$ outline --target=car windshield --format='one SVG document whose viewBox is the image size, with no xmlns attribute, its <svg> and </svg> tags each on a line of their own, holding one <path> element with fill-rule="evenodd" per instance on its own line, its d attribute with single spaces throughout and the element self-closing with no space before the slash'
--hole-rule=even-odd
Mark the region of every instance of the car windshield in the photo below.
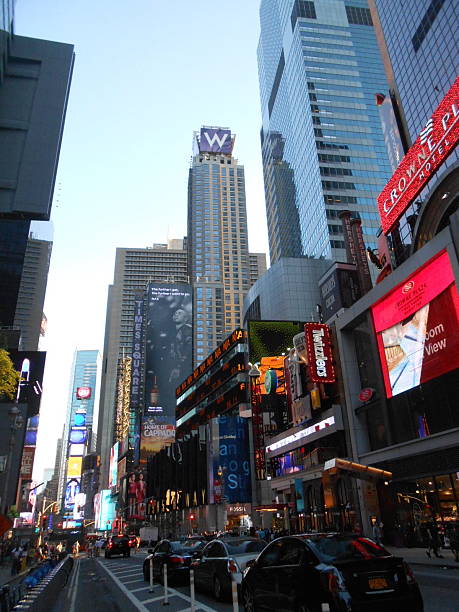
<svg viewBox="0 0 459 612">
<path fill-rule="evenodd" d="M 367 538 L 360 537 L 356 537 L 322 536 L 324 537 L 307 538 L 308 543 L 312 549 L 322 561 L 329 562 L 346 560 L 367 559 L 390 556 L 390 553 L 381 546 Z"/>
<path fill-rule="evenodd" d="M 258 553 L 262 551 L 267 544 L 265 541 L 258 539 L 249 539 L 239 540 L 236 539 L 232 540 L 225 540 L 225 544 L 228 550 L 229 554 L 233 555 L 242 554 Z"/>
<path fill-rule="evenodd" d="M 203 545 L 205 541 L 199 540 L 190 540 L 186 541 L 175 541 L 170 543 L 173 553 L 190 553 L 194 551 L 199 550 Z"/>
</svg>

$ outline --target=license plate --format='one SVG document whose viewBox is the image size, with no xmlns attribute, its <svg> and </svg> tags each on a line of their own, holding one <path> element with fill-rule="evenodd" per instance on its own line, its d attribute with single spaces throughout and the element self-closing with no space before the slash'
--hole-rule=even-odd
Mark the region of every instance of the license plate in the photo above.
<svg viewBox="0 0 459 612">
<path fill-rule="evenodd" d="M 384 578 L 372 578 L 368 580 L 369 584 L 369 588 L 372 590 L 376 590 L 385 589 L 389 587 L 387 580 Z"/>
</svg>

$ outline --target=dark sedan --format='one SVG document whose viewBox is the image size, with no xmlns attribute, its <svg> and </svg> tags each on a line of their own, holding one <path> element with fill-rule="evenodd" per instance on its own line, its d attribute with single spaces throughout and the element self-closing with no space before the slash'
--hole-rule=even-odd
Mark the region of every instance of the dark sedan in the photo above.
<svg viewBox="0 0 459 612">
<path fill-rule="evenodd" d="M 150 559 L 153 559 L 153 577 L 155 581 L 159 580 L 162 584 L 164 568 L 166 564 L 169 584 L 187 579 L 189 575 L 190 564 L 196 553 L 202 549 L 207 542 L 203 539 L 194 539 L 180 540 L 175 541 L 167 540 L 161 540 L 153 550 L 148 550 L 149 554 L 145 559 L 143 565 L 143 574 L 144 580 L 149 581 L 150 577 Z"/>
<path fill-rule="evenodd" d="M 246 571 L 242 583 L 242 600 L 246 612 L 273 610 L 277 612 L 320 612 L 323 603 L 328 603 L 332 612 L 399 612 L 423 612 L 423 603 L 419 588 L 411 570 L 402 558 L 392 556 L 389 552 L 368 538 L 336 534 L 308 534 L 280 538 L 270 543 Z"/>
<path fill-rule="evenodd" d="M 123 555 L 123 557 L 129 557 L 130 553 L 129 538 L 125 536 L 114 536 L 109 538 L 106 544 L 105 549 L 105 558 L 110 558 L 114 555 Z"/>
<path fill-rule="evenodd" d="M 229 538 L 215 540 L 207 544 L 200 555 L 192 564 L 196 588 L 211 591 L 216 599 L 220 600 L 231 595 L 231 582 L 241 583 L 242 575 L 247 563 L 256 558 L 266 545 L 266 541 L 255 538 L 239 538 L 231 537 Z"/>
</svg>

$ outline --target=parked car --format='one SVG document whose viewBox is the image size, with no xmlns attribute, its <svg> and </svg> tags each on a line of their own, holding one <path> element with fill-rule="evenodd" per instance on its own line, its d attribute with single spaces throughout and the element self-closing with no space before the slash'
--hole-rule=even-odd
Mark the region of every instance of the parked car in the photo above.
<svg viewBox="0 0 459 612">
<path fill-rule="evenodd" d="M 105 558 L 110 558 L 114 555 L 122 555 L 125 557 L 130 557 L 130 551 L 129 538 L 126 536 L 113 536 L 108 539 L 105 548 Z"/>
<path fill-rule="evenodd" d="M 246 612 L 270 610 L 305 612 L 314 612 L 322 610 L 322 603 L 328 603 L 332 612 L 361 612 L 369 610 L 373 612 L 408 612 L 423 612 L 423 601 L 419 588 L 410 567 L 399 557 L 393 556 L 381 546 L 366 537 L 328 533 L 330 534 L 309 534 L 279 538 L 270 543 L 245 572 L 241 587 L 241 597 Z"/>
<path fill-rule="evenodd" d="M 248 537 L 240 538 L 231 537 L 224 539 L 220 538 L 209 542 L 192 564 L 196 588 L 211 591 L 216 599 L 220 600 L 231 595 L 231 581 L 241 584 L 243 572 L 248 561 L 255 559 L 261 551 L 265 548 L 267 543 L 262 539 Z"/>
<path fill-rule="evenodd" d="M 162 584 L 163 580 L 164 565 L 167 565 L 168 581 L 169 584 L 187 579 L 189 575 L 190 564 L 195 555 L 205 546 L 206 542 L 204 539 L 192 539 L 171 541 L 166 539 L 159 542 L 155 548 L 148 551 L 148 555 L 145 559 L 143 565 L 143 574 L 144 580 L 149 581 L 150 575 L 150 559 L 153 559 L 153 574 L 154 580 L 159 580 Z"/>
</svg>

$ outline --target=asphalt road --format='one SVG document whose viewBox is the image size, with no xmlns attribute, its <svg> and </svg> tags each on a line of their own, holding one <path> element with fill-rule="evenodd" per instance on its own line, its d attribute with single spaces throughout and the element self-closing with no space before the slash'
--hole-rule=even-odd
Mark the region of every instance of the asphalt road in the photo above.
<svg viewBox="0 0 459 612">
<path fill-rule="evenodd" d="M 169 605 L 164 607 L 164 587 L 156 583 L 152 592 L 142 576 L 142 563 L 147 553 L 142 552 L 129 558 L 97 559 L 78 559 L 68 585 L 62 592 L 52 612 L 148 612 L 155 611 L 182 612 L 189 611 L 191 606 L 189 587 L 169 588 Z M 414 573 L 420 585 L 425 605 L 425 612 L 459 612 L 459 569 L 446 569 L 423 566 L 413 566 Z M 233 612 L 232 603 L 217 603 L 210 595 L 196 592 L 196 611 L 210 612 L 217 611 Z"/>
</svg>

